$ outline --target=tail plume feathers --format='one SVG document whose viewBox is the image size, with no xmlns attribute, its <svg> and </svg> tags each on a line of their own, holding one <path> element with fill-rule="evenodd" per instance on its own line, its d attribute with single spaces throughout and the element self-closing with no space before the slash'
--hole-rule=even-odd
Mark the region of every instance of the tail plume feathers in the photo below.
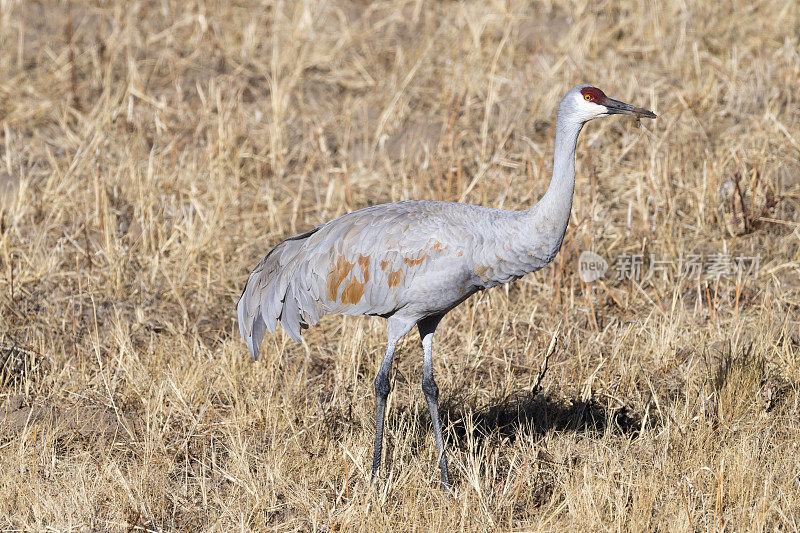
<svg viewBox="0 0 800 533">
<path fill-rule="evenodd" d="M 300 342 L 301 330 L 316 323 L 319 317 L 319 311 L 316 304 L 302 285 L 302 280 L 295 279 L 299 256 L 303 253 L 303 245 L 306 239 L 318 230 L 317 228 L 309 232 L 291 237 L 281 242 L 270 251 L 251 273 L 237 306 L 240 333 L 245 341 L 252 356 L 257 359 L 260 346 L 266 332 L 274 333 L 279 319 L 287 334 L 296 342 Z"/>
<path fill-rule="evenodd" d="M 254 360 L 257 360 L 259 355 L 260 347 L 264 337 L 266 329 L 266 325 L 262 317 L 260 312 L 257 314 L 253 323 L 253 327 L 249 337 L 245 339 Z"/>
</svg>

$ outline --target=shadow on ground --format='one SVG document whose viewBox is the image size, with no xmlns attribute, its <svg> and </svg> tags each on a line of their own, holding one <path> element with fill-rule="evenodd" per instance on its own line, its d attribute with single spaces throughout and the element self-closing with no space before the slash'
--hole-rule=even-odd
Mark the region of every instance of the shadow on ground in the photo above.
<svg viewBox="0 0 800 533">
<path fill-rule="evenodd" d="M 551 432 L 568 432 L 584 434 L 590 438 L 600 438 L 608 432 L 629 438 L 636 438 L 642 429 L 643 418 L 628 405 L 617 409 L 609 408 L 592 399 L 585 401 L 558 395 L 552 392 L 539 392 L 535 388 L 492 400 L 479 406 L 474 395 L 466 391 L 451 392 L 440 399 L 440 414 L 445 431 L 446 448 L 452 452 L 457 449 L 464 453 L 469 446 L 505 446 L 519 438 L 536 438 Z M 407 424 L 420 429 L 412 443 L 411 453 L 419 455 L 426 446 L 430 446 L 431 425 L 425 402 L 420 404 L 402 406 L 389 416 L 389 424 Z M 538 492 L 533 501 L 544 502 L 552 489 L 552 482 L 547 473 L 541 473 L 544 477 L 532 484 Z M 536 457 L 551 466 L 579 464 L 581 457 L 555 458 L 541 449 Z M 393 439 L 384 439 L 384 445 L 387 449 L 387 468 L 391 468 Z M 648 428 L 657 423 L 652 412 L 643 422 Z M 451 482 L 458 484 L 460 475 L 451 468 Z"/>
<path fill-rule="evenodd" d="M 444 399 L 440 409 L 443 422 L 449 433 L 462 443 L 469 433 L 472 438 L 478 441 L 496 437 L 513 441 L 520 435 L 543 435 L 551 431 L 584 433 L 594 436 L 600 436 L 608 430 L 614 433 L 631 437 L 637 437 L 642 427 L 642 418 L 626 406 L 616 409 L 610 409 L 591 399 L 584 401 L 578 398 L 565 398 L 552 394 L 531 390 L 496 399 L 483 406 L 476 406 L 474 402 L 457 394 Z"/>
</svg>

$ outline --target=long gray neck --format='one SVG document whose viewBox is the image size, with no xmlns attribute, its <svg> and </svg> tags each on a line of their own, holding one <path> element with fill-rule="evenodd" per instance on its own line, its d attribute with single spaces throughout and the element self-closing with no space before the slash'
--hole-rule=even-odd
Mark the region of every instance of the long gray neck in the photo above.
<svg viewBox="0 0 800 533">
<path fill-rule="evenodd" d="M 557 252 L 561 245 L 569 220 L 572 203 L 575 181 L 575 150 L 579 134 L 584 123 L 568 118 L 569 114 L 560 108 L 558 114 L 556 122 L 556 135 L 553 174 L 548 188 L 545 194 L 538 203 L 528 210 L 532 238 L 539 242 L 531 243 L 534 247 L 543 244 L 548 248 L 553 247 L 553 253 Z"/>
</svg>

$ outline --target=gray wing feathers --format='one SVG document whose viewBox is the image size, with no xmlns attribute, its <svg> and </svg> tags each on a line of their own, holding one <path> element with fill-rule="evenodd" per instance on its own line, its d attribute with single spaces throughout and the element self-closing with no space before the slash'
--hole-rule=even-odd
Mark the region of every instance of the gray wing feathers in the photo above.
<svg viewBox="0 0 800 533">
<path fill-rule="evenodd" d="M 320 228 L 316 228 L 308 232 L 291 237 L 275 246 L 253 270 L 237 305 L 237 310 L 240 332 L 253 358 L 258 359 L 259 348 L 266 330 L 274 334 L 279 319 L 286 333 L 296 342 L 300 342 L 300 329 L 316 323 L 319 317 L 317 305 L 307 289 L 301 286 L 302 276 L 294 276 L 299 267 L 306 268 L 303 259 L 303 243 Z"/>
<path fill-rule="evenodd" d="M 504 233 L 514 229 L 508 225 L 513 213 L 477 206 L 440 202 L 412 201 L 369 207 L 343 216 L 305 233 L 293 236 L 275 246 L 252 272 L 238 304 L 239 330 L 255 359 L 266 331 L 274 333 L 279 320 L 288 335 L 299 343 L 302 329 L 317 323 L 321 316 L 328 313 L 390 315 L 404 305 L 426 299 L 425 290 L 434 293 L 446 285 L 451 285 L 469 262 L 480 268 L 486 282 L 498 283 L 486 276 L 495 270 L 503 280 L 516 278 L 528 267 L 515 250 L 503 249 Z M 416 282 L 423 275 L 432 281 Z"/>
</svg>

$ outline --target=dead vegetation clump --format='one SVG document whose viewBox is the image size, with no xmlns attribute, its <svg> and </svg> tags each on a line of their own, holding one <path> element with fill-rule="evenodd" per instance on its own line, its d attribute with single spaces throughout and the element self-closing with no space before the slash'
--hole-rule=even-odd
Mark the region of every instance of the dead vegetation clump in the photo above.
<svg viewBox="0 0 800 533">
<path fill-rule="evenodd" d="M 663 3 L 385 2 L 327 0 L 303 2 L 0 2 L 0 264 L 0 528 L 23 530 L 542 530 L 795 530 L 800 519 L 798 433 L 800 238 L 799 6 L 793 2 Z M 259 362 L 251 361 L 236 329 L 234 306 L 249 270 L 278 239 L 366 205 L 413 198 L 461 201 L 508 209 L 528 208 L 545 191 L 552 167 L 554 112 L 563 92 L 582 81 L 660 114 L 652 123 L 613 119 L 587 125 L 579 143 L 573 216 L 563 249 L 552 266 L 508 286 L 477 295 L 448 315 L 439 331 L 435 361 L 454 488 L 451 500 L 439 491 L 434 450 L 421 391 L 421 351 L 411 334 L 396 355 L 381 480 L 370 485 L 374 377 L 385 337 L 378 319 L 327 317 L 296 346 L 281 332 L 265 340 Z M 585 284 L 578 275 L 578 256 L 591 249 L 610 264 L 604 278 Z"/>
</svg>

